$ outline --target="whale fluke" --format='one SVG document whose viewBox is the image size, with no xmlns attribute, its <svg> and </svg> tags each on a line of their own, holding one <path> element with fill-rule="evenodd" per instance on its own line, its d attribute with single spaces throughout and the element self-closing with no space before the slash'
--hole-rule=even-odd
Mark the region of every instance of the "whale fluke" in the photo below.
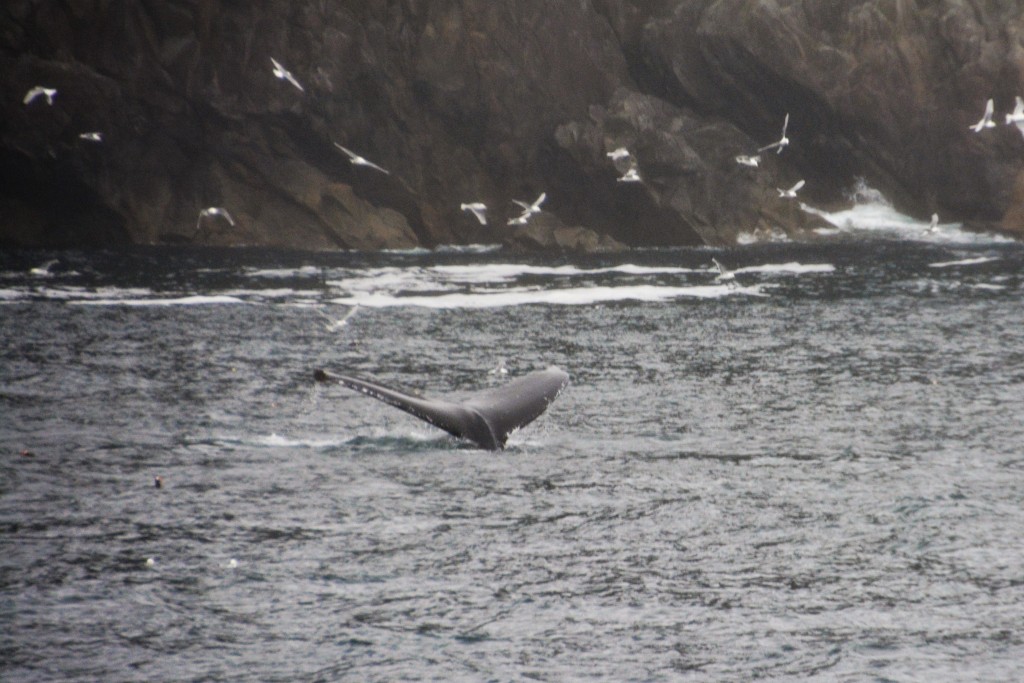
<svg viewBox="0 0 1024 683">
<path fill-rule="evenodd" d="M 570 381 L 568 374 L 556 367 L 552 366 L 511 381 L 495 389 L 487 390 L 459 403 L 428 398 L 389 388 L 374 382 L 350 376 L 332 374 L 320 369 L 314 371 L 314 381 L 338 383 L 394 406 L 455 436 L 466 439 L 485 449 L 494 450 L 503 449 L 510 433 L 528 424 L 540 416 Z"/>
</svg>

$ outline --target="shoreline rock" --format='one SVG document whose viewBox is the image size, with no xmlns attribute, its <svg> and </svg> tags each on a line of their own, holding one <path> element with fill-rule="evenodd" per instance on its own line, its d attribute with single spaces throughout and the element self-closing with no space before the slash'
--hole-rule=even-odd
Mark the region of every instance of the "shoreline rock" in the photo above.
<svg viewBox="0 0 1024 683">
<path fill-rule="evenodd" d="M 323 249 L 380 249 L 480 242 L 494 232 L 458 209 L 461 202 L 485 201 L 491 225 L 502 225 L 519 210 L 510 201 L 548 192 L 546 210 L 560 221 L 631 246 L 731 245 L 742 235 L 781 231 L 799 240 L 817 221 L 779 201 L 775 189 L 806 178 L 802 198 L 819 207 L 839 202 L 856 177 L 863 177 L 904 212 L 922 218 L 937 210 L 944 220 L 995 224 L 1005 234 L 1024 237 L 1024 135 L 1001 121 L 1024 85 L 1024 7 L 955 0 L 920 3 L 870 0 L 850 5 L 801 0 L 783 4 L 758 0 L 601 0 L 553 5 L 541 0 L 453 0 L 395 5 L 379 0 L 350 5 L 272 2 L 261 6 L 147 0 L 102 11 L 11 0 L 0 49 L 0 244 L 54 247 L 157 243 L 168 240 Z M 756 170 L 733 161 L 776 139 L 788 112 L 790 144 L 781 155 L 767 152 Z M 206 206 L 226 206 L 238 223 L 195 235 L 196 216 Z M 619 145 L 630 149 L 643 183 L 617 183 L 628 167 L 604 156 Z M 989 97 L 995 98 L 998 126 L 978 133 L 969 131 Z M 352 164 L 333 144 L 343 144 L 390 171 L 388 175 Z M 54 104 L 21 101 L 35 84 L 58 88 Z M 294 73 L 304 90 L 272 75 L 271 55 Z M 591 236 L 553 237 L 537 242 L 591 244 Z M 102 131 L 102 142 L 79 137 L 90 131 Z"/>
</svg>

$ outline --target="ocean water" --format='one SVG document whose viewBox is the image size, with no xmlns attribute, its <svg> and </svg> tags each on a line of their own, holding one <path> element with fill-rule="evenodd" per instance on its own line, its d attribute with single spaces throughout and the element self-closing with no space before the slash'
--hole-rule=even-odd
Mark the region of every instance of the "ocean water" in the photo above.
<svg viewBox="0 0 1024 683">
<path fill-rule="evenodd" d="M 318 254 L 142 248 L 115 252 L 0 252 L 0 679 L 5 681 L 784 680 L 1019 680 L 1024 671 L 1024 247 L 944 223 L 936 234 L 875 200 L 827 217 L 836 224 L 815 245 L 778 242 L 728 249 L 641 250 L 609 256 L 522 257 L 485 247 L 384 254 Z M 355 391 L 312 383 L 314 368 L 357 374 L 433 396 L 462 397 L 508 380 L 490 372 L 503 361 L 513 377 L 554 363 L 569 372 L 572 383 L 537 421 L 512 435 L 505 452 L 484 452 Z M 712 256 L 733 270 L 733 279 L 720 277 Z"/>
</svg>

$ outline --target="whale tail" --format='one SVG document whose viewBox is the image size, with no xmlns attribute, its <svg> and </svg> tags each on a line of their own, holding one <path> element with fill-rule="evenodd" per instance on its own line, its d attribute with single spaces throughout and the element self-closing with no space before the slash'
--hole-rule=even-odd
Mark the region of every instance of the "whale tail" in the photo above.
<svg viewBox="0 0 1024 683">
<path fill-rule="evenodd" d="M 406 412 L 455 436 L 466 439 L 485 449 L 498 450 L 503 449 L 511 432 L 528 424 L 540 416 L 570 381 L 568 374 L 556 367 L 552 366 L 544 370 L 534 372 L 491 390 L 482 392 L 460 403 L 444 400 L 431 399 L 407 392 L 396 390 L 374 382 L 346 375 L 336 375 L 317 368 L 314 372 L 314 381 L 337 383 L 365 394 Z"/>
</svg>

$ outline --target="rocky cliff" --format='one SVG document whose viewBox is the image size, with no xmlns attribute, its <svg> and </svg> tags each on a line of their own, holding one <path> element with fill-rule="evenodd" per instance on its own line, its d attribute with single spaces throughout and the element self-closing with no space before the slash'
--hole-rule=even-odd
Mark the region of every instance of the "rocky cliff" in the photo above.
<svg viewBox="0 0 1024 683">
<path fill-rule="evenodd" d="M 812 0 L 505 0 L 376 0 L 243 3 L 219 0 L 7 0 L 0 19 L 0 244 L 56 246 L 170 242 L 253 244 L 314 249 L 372 249 L 505 240 L 538 248 L 611 248 L 624 245 L 730 244 L 740 232 L 801 234 L 815 219 L 775 191 L 805 177 L 804 199 L 821 205 L 839 202 L 856 177 L 864 177 L 912 214 L 984 222 L 1024 235 L 1024 135 L 1002 119 L 1024 88 L 1024 16 L 1017 0 L 868 0 L 828 3 Z M 530 202 L 546 191 L 541 223 L 507 227 L 519 211 L 512 199 Z M 779 154 L 767 149 L 756 168 L 735 161 L 780 137 L 787 112 L 789 145 Z M 988 97 L 995 98 L 997 127 L 972 132 Z M 459 207 L 468 201 L 488 204 L 487 226 Z M 22 102 L 37 84 L 58 90 L 50 105 L 44 96 Z M 220 217 L 196 218 L 210 205 L 227 208 L 235 225 Z M 340 144 L 390 172 L 351 163 Z M 296 84 L 275 76 L 272 58 L 292 73 Z M 615 161 L 606 155 L 621 146 L 632 155 Z M 634 167 L 642 181 L 619 182 Z"/>
</svg>

